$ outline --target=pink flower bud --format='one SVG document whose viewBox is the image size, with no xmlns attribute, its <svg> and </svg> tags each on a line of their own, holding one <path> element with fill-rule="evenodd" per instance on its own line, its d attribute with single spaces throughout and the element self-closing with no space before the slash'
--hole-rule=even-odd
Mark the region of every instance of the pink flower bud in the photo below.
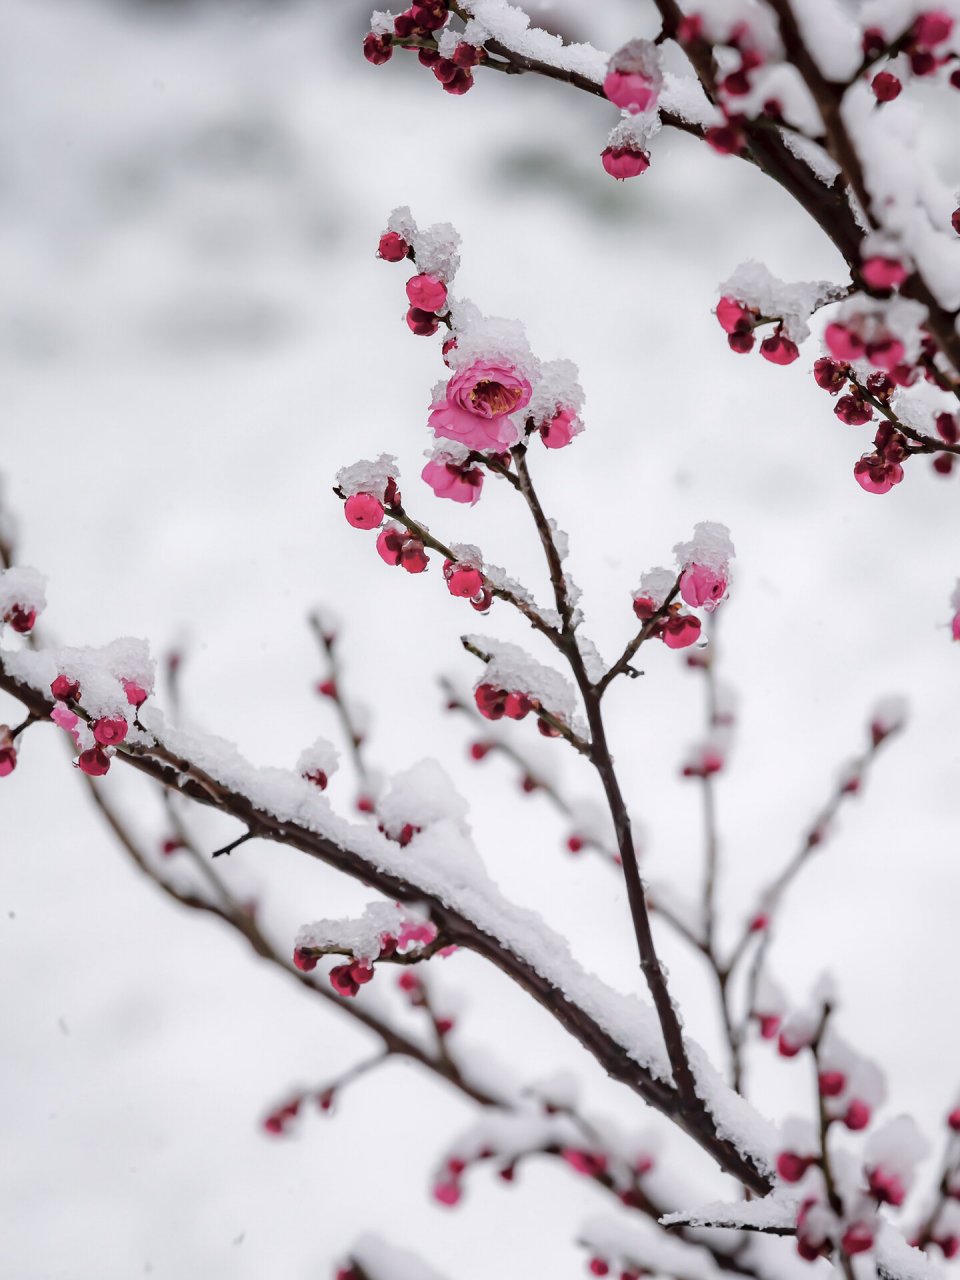
<svg viewBox="0 0 960 1280">
<path fill-rule="evenodd" d="M 526 694 L 519 692 L 508 692 L 504 700 L 504 715 L 515 720 L 523 720 L 532 708 L 532 702 Z"/>
<path fill-rule="evenodd" d="M 129 705 L 138 708 L 146 701 L 149 695 L 148 691 L 141 686 L 138 682 L 127 679 L 122 679 L 121 683 Z"/>
<path fill-rule="evenodd" d="M 11 626 L 13 630 L 19 634 L 27 634 L 32 631 L 36 621 L 37 613 L 36 609 L 27 607 L 15 602 L 3 617 L 3 621 Z"/>
<path fill-rule="evenodd" d="M 431 336 L 437 332 L 440 322 L 438 318 L 434 313 L 411 306 L 406 315 L 406 322 L 411 331 L 418 336 Z"/>
<path fill-rule="evenodd" d="M 383 505 L 374 495 L 367 493 L 355 493 L 346 498 L 344 505 L 344 513 L 348 523 L 355 528 L 368 530 L 378 528 L 382 522 L 385 514 Z"/>
<path fill-rule="evenodd" d="M 713 150 L 722 155 L 741 155 L 747 145 L 745 136 L 740 128 L 731 124 L 711 127 L 704 132 L 704 139 Z"/>
<path fill-rule="evenodd" d="M 799 1182 L 811 1166 L 817 1162 L 815 1156 L 802 1156 L 794 1152 L 786 1151 L 778 1154 L 776 1163 L 777 1173 L 785 1181 L 791 1183 Z"/>
<path fill-rule="evenodd" d="M 881 256 L 872 256 L 864 261 L 861 268 L 861 274 L 864 280 L 870 287 L 879 291 L 888 291 L 901 285 L 909 277 L 906 269 L 898 259 Z"/>
<path fill-rule="evenodd" d="M 904 475 L 902 466 L 895 462 L 884 462 L 876 453 L 863 456 L 855 465 L 854 472 L 856 480 L 865 491 L 874 494 L 885 494 L 902 481 Z"/>
<path fill-rule="evenodd" d="M 366 60 L 375 65 L 381 65 L 391 59 L 393 51 L 391 41 L 388 35 L 380 35 L 370 32 L 365 37 L 363 43 L 363 54 Z"/>
<path fill-rule="evenodd" d="M 391 231 L 387 231 L 381 235 L 378 248 L 378 256 L 385 261 L 394 262 L 400 261 L 407 257 L 410 248 L 407 243 L 398 233 Z"/>
<path fill-rule="evenodd" d="M 795 343 L 781 333 L 779 329 L 776 333 L 764 339 L 760 347 L 760 354 L 770 362 L 779 365 L 786 365 L 795 361 L 799 357 L 799 352 Z"/>
<path fill-rule="evenodd" d="M 609 1272 L 609 1265 L 606 1260 L 600 1257 L 594 1257 L 589 1260 L 588 1267 L 588 1271 L 593 1275 L 599 1277 L 606 1276 Z"/>
<path fill-rule="evenodd" d="M 748 930 L 752 933 L 761 932 L 767 929 L 769 925 L 769 916 L 764 913 L 758 913 L 749 921 Z"/>
<path fill-rule="evenodd" d="M 462 1192 L 460 1185 L 453 1181 L 435 1183 L 433 1190 L 433 1194 L 438 1203 L 451 1207 L 457 1204 L 461 1198 Z"/>
<path fill-rule="evenodd" d="M 846 366 L 835 361 L 828 357 L 821 357 L 815 361 L 813 369 L 814 377 L 818 386 L 827 391 L 832 395 L 837 395 L 846 383 L 848 370 Z"/>
<path fill-rule="evenodd" d="M 683 615 L 677 614 L 664 619 L 661 638 L 666 645 L 672 649 L 679 649 L 687 647 L 696 642 L 700 635 L 701 629 L 700 619 L 692 615 Z"/>
<path fill-rule="evenodd" d="M 352 963 L 347 963 L 334 966 L 330 971 L 328 977 L 335 992 L 342 997 L 349 998 L 355 997 L 359 991 L 359 984 L 354 974 L 354 967 Z"/>
<path fill-rule="evenodd" d="M 848 1255 L 852 1256 L 869 1250 L 873 1247 L 874 1239 L 873 1231 L 868 1223 L 858 1222 L 847 1227 L 841 1238 L 841 1249 Z"/>
<path fill-rule="evenodd" d="M 92 728 L 94 739 L 102 746 L 112 746 L 123 742 L 127 735 L 129 727 L 126 720 L 121 717 L 103 717 L 93 723 Z"/>
<path fill-rule="evenodd" d="M 7 777 L 15 770 L 17 762 L 17 752 L 13 742 L 10 738 L 7 726 L 0 726 L 0 778 Z"/>
<path fill-rule="evenodd" d="M 753 349 L 756 340 L 754 334 L 749 331 L 737 331 L 728 335 L 727 342 L 731 350 L 738 354 L 747 354 Z"/>
<path fill-rule="evenodd" d="M 493 744 L 486 742 L 473 742 L 469 748 L 469 753 L 472 759 L 478 762 L 483 760 L 492 748 Z"/>
<path fill-rule="evenodd" d="M 484 683 L 478 686 L 475 692 L 475 702 L 480 713 L 487 719 L 495 720 L 503 717 L 506 697 L 506 692 L 493 685 Z"/>
<path fill-rule="evenodd" d="M 871 87 L 875 96 L 880 104 L 892 101 L 898 97 L 902 90 L 902 85 L 898 77 L 889 72 L 881 71 L 872 80 Z"/>
<path fill-rule="evenodd" d="M 484 585 L 477 597 L 470 599 L 471 607 L 476 611 L 482 614 L 487 613 L 492 606 L 493 598 L 492 592 Z"/>
<path fill-rule="evenodd" d="M 847 425 L 856 426 L 864 425 L 873 418 L 873 408 L 858 394 L 848 394 L 840 397 L 835 406 L 834 411 L 837 417 Z"/>
<path fill-rule="evenodd" d="M 449 573 L 445 565 L 444 574 L 450 594 L 457 597 L 470 599 L 477 596 L 483 587 L 483 579 L 480 571 L 470 565 L 459 565 L 448 561 L 451 565 Z"/>
<path fill-rule="evenodd" d="M 685 603 L 696 608 L 703 607 L 709 612 L 713 611 L 723 598 L 727 588 L 727 579 L 722 573 L 695 563 L 689 565 L 684 571 L 680 580 L 680 594 Z"/>
<path fill-rule="evenodd" d="M 871 1109 L 867 1103 L 855 1098 L 849 1105 L 841 1120 L 851 1131 L 861 1131 L 869 1125 L 871 1117 Z"/>
<path fill-rule="evenodd" d="M 956 1132 L 960 1132 L 960 1105 L 951 1111 L 947 1118 L 947 1123 L 950 1129 Z"/>
<path fill-rule="evenodd" d="M 862 358 L 865 353 L 865 345 L 862 339 L 856 333 L 839 323 L 834 322 L 827 325 L 824 334 L 824 340 L 830 353 L 835 359 L 845 362 L 851 362 Z"/>
<path fill-rule="evenodd" d="M 725 332 L 729 334 L 740 331 L 752 329 L 754 321 L 754 312 L 743 303 L 729 296 L 722 296 L 718 302 L 715 313 L 718 321 Z"/>
<path fill-rule="evenodd" d="M 606 75 L 603 85 L 603 90 L 608 99 L 617 106 L 631 114 L 647 111 L 657 100 L 659 89 L 643 72 L 628 72 L 613 70 Z"/>
<path fill-rule="evenodd" d="M 637 147 L 606 147 L 601 155 L 602 166 L 608 174 L 617 180 L 622 181 L 643 174 L 649 167 L 650 161 L 648 155 Z"/>
<path fill-rule="evenodd" d="M 602 1153 L 595 1153 L 584 1149 L 564 1148 L 561 1152 L 563 1159 L 580 1174 L 593 1178 L 606 1172 L 607 1165 L 607 1157 Z"/>
<path fill-rule="evenodd" d="M 771 1040 L 776 1037 L 782 1021 L 782 1019 L 779 1015 L 767 1014 L 757 1014 L 761 1037 L 767 1040 Z"/>
<path fill-rule="evenodd" d="M 954 231 L 957 235 L 960 235 L 960 207 L 951 213 L 951 224 Z"/>
<path fill-rule="evenodd" d="M 293 956 L 293 963 L 298 970 L 304 972 L 312 972 L 317 966 L 318 960 L 302 948 L 297 947 L 294 951 Z"/>
<path fill-rule="evenodd" d="M 893 1172 L 882 1167 L 867 1169 L 867 1178 L 870 1191 L 874 1198 L 880 1203 L 888 1203 L 896 1207 L 902 1205 L 906 1195 L 906 1189 L 901 1178 Z"/>
<path fill-rule="evenodd" d="M 825 1097 L 835 1097 L 841 1095 L 846 1085 L 846 1076 L 842 1071 L 828 1070 L 819 1073 L 818 1080 L 819 1092 Z"/>
<path fill-rule="evenodd" d="M 462 41 L 456 46 L 451 59 L 457 67 L 466 70 L 472 69 L 486 58 L 486 53 L 482 46 L 478 46 Z"/>
<path fill-rule="evenodd" d="M 406 284 L 406 293 L 411 306 L 427 312 L 440 312 L 447 302 L 447 287 L 440 279 L 433 275 L 421 273 L 411 278 Z"/>
<path fill-rule="evenodd" d="M 913 37 L 916 45 L 923 49 L 929 50 L 946 41 L 952 34 L 954 23 L 953 17 L 943 10 L 936 10 L 921 14 L 916 20 L 913 27 Z"/>
<path fill-rule="evenodd" d="M 578 432 L 579 425 L 574 409 L 566 408 L 557 411 L 553 418 L 541 427 L 540 432 L 542 442 L 548 449 L 557 449 L 567 446 Z"/>
<path fill-rule="evenodd" d="M 567 850 L 572 854 L 576 854 L 582 851 L 584 844 L 583 838 L 575 834 L 568 837 L 566 843 Z"/>
<path fill-rule="evenodd" d="M 423 572 L 427 569 L 429 562 L 422 543 L 416 538 L 407 538 L 403 545 L 400 562 L 405 571 L 412 574 L 417 574 Z"/>
<path fill-rule="evenodd" d="M 79 701 L 81 694 L 81 690 L 79 682 L 64 674 L 59 674 L 50 686 L 51 693 L 55 700 L 66 702 L 71 701 Z"/>
<path fill-rule="evenodd" d="M 475 505 L 481 495 L 484 478 L 482 471 L 477 467 L 434 459 L 426 463 L 421 474 L 422 478 L 433 490 L 437 497 L 445 498 L 461 503 Z"/>
<path fill-rule="evenodd" d="M 85 774 L 92 777 L 99 777 L 105 775 L 110 769 L 110 758 L 99 746 L 84 751 L 80 754 L 75 765 Z"/>
</svg>

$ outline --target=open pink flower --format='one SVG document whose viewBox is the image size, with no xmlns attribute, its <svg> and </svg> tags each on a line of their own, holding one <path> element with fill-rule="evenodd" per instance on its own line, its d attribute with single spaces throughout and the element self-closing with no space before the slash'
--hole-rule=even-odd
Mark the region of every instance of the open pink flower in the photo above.
<svg viewBox="0 0 960 1280">
<path fill-rule="evenodd" d="M 487 451 L 500 450 L 515 443 L 518 437 L 518 429 L 510 416 L 530 403 L 532 389 L 530 383 L 510 365 L 492 360 L 479 360 L 453 375 L 447 385 L 445 399 L 433 403 L 428 423 L 437 436 L 455 440 L 471 448 Z"/>
<path fill-rule="evenodd" d="M 479 468 L 437 458 L 427 462 L 421 474 L 422 478 L 433 490 L 437 497 L 450 499 L 456 502 L 475 505 L 481 494 L 484 476 Z"/>
</svg>

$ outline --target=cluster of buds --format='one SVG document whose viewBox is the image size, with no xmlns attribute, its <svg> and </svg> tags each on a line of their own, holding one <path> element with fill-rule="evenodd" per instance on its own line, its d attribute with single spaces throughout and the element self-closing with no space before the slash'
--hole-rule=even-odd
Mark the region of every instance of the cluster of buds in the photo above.
<svg viewBox="0 0 960 1280">
<path fill-rule="evenodd" d="M 437 332 L 441 323 L 449 320 L 448 291 L 448 282 L 436 274 L 421 271 L 410 278 L 405 286 L 408 306 L 406 322 L 411 332 L 418 336 L 432 336 Z M 388 230 L 381 235 L 378 248 L 378 255 L 383 261 L 398 262 L 406 259 L 415 260 L 414 250 L 398 232 Z"/>
<path fill-rule="evenodd" d="M 727 336 L 728 344 L 734 352 L 742 354 L 749 353 L 755 346 L 754 330 L 760 325 L 772 323 L 770 317 L 765 317 L 755 308 L 731 296 L 722 296 L 715 311 L 718 321 Z M 776 323 L 773 333 L 764 338 L 760 344 L 760 354 L 771 363 L 782 365 L 790 364 L 798 358 L 799 352 L 796 344 L 784 333 L 782 321 Z"/>
<path fill-rule="evenodd" d="M 683 613 L 679 603 L 672 603 L 667 608 L 663 615 L 655 624 L 652 634 L 673 649 L 685 648 L 697 641 L 701 633 L 701 622 L 695 615 Z M 639 594 L 633 597 L 633 609 L 637 618 L 644 624 L 650 622 L 662 607 L 649 595 Z"/>
<path fill-rule="evenodd" d="M 490 720 L 498 720 L 504 717 L 520 721 L 532 712 L 538 716 L 537 725 L 541 734 L 546 737 L 558 737 L 560 731 L 544 717 L 544 709 L 538 699 L 524 692 L 517 690 L 507 690 L 490 683 L 482 683 L 475 689 L 475 701 L 480 714 Z"/>
<path fill-rule="evenodd" d="M 723 49 L 724 67 L 728 69 L 718 85 L 718 104 L 724 116 L 724 123 L 707 128 L 704 137 L 708 144 L 720 155 L 743 155 L 748 145 L 744 129 L 748 116 L 744 108 L 744 100 L 754 87 L 755 73 L 765 66 L 767 57 L 756 41 L 748 23 L 740 21 L 716 44 Z M 703 19 L 698 15 L 689 15 L 681 21 L 677 34 L 678 41 L 687 48 L 704 39 Z M 761 115 L 776 123 L 783 123 L 781 104 L 771 97 L 763 102 Z"/>
<path fill-rule="evenodd" d="M 377 551 L 383 561 L 392 567 L 402 567 L 407 573 L 418 574 L 427 570 L 429 562 L 423 542 L 399 524 L 391 523 L 383 528 L 377 539 L 376 546 Z"/>
<path fill-rule="evenodd" d="M 301 1093 L 276 1107 L 263 1118 L 262 1127 L 265 1132 L 273 1136 L 283 1136 L 288 1133 L 293 1121 L 300 1115 L 302 1107 L 309 1101 L 313 1100 L 321 1114 L 327 1115 L 333 1110 L 336 1094 L 335 1088 L 330 1087 L 322 1090 Z"/>
<path fill-rule="evenodd" d="M 843 364 L 864 360 L 875 368 L 888 373 L 895 384 L 901 386 L 911 386 L 917 375 L 915 368 L 905 361 L 904 343 L 887 328 L 882 315 L 866 310 L 854 314 L 847 314 L 843 320 L 835 320 L 828 324 L 824 332 L 824 341 L 831 356 Z"/>
<path fill-rule="evenodd" d="M 952 34 L 955 19 L 944 10 L 932 10 L 920 13 L 907 32 L 891 46 L 884 32 L 878 28 L 868 28 L 863 34 L 863 50 L 873 66 L 881 57 L 891 54 L 904 54 L 900 65 L 918 77 L 929 77 L 950 63 L 956 56 L 950 52 L 943 53 L 942 47 Z M 879 103 L 894 101 L 903 89 L 902 74 L 898 65 L 899 75 L 887 69 L 876 73 L 871 80 L 871 88 Z M 954 69 L 950 76 L 950 84 L 960 89 L 960 70 Z"/>
<path fill-rule="evenodd" d="M 650 158 L 641 141 L 647 131 L 635 129 L 629 118 L 655 112 L 663 81 L 659 51 L 652 41 L 636 38 L 621 48 L 611 58 L 603 86 L 605 96 L 625 113 L 624 122 L 614 130 L 608 144 L 601 154 L 601 161 L 606 172 L 618 181 L 638 176 L 648 169 Z"/>
<path fill-rule="evenodd" d="M 417 0 L 412 6 L 389 21 L 392 28 L 370 31 L 363 40 L 364 57 L 376 66 L 390 60 L 395 47 L 417 52 L 420 63 L 431 70 L 445 92 L 458 96 L 464 94 L 474 85 L 472 70 L 487 57 L 484 48 L 460 40 L 453 48 L 449 57 L 442 55 L 438 46 L 439 35 L 449 22 L 450 14 L 446 0 Z"/>
</svg>

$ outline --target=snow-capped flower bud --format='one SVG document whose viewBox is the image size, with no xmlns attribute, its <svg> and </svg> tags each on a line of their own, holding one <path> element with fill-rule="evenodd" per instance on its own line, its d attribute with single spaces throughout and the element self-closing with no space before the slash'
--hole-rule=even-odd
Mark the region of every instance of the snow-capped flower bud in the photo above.
<svg viewBox="0 0 960 1280">
<path fill-rule="evenodd" d="M 122 717 L 102 717 L 94 722 L 91 727 L 96 742 L 103 746 L 114 746 L 125 741 L 129 728 L 127 721 Z"/>
<path fill-rule="evenodd" d="M 11 626 L 13 630 L 19 634 L 30 634 L 36 622 L 37 612 L 35 608 L 23 605 L 19 603 L 14 603 L 3 616 L 3 621 Z"/>
<path fill-rule="evenodd" d="M 366 530 L 379 528 L 383 520 L 385 512 L 382 504 L 374 495 L 360 492 L 351 495 L 344 501 L 344 512 L 347 522 L 353 527 Z"/>
<path fill-rule="evenodd" d="M 790 364 L 798 358 L 799 352 L 795 343 L 783 334 L 779 326 L 777 331 L 763 340 L 760 346 L 760 354 L 771 363 L 782 365 Z"/>
<path fill-rule="evenodd" d="M 411 278 L 406 285 L 406 294 L 412 307 L 428 312 L 440 312 L 444 307 L 447 301 L 447 289 L 445 284 L 436 276 L 424 272 Z"/>
<path fill-rule="evenodd" d="M 439 330 L 440 319 L 432 312 L 411 306 L 406 313 L 406 322 L 412 333 L 418 336 L 431 336 Z"/>
<path fill-rule="evenodd" d="M 55 700 L 64 702 L 79 701 L 81 696 L 81 688 L 79 682 L 62 673 L 55 678 L 50 687 L 51 693 Z"/>
<path fill-rule="evenodd" d="M 885 103 L 892 101 L 898 97 L 902 90 L 902 83 L 896 75 L 886 71 L 882 71 L 876 74 L 871 82 L 872 90 L 878 102 Z"/>
<path fill-rule="evenodd" d="M 409 252 L 409 244 L 397 233 L 390 230 L 381 235 L 378 248 L 378 256 L 385 261 L 394 262 L 400 261 L 407 257 Z"/>
<path fill-rule="evenodd" d="M 879 291 L 888 291 L 900 286 L 908 277 L 908 271 L 898 259 L 879 255 L 875 255 L 866 259 L 861 266 L 861 275 L 868 286 Z"/>
<path fill-rule="evenodd" d="M 871 1195 L 880 1203 L 888 1203 L 896 1207 L 902 1205 L 906 1196 L 906 1190 L 902 1178 L 895 1172 L 882 1166 L 867 1168 L 867 1180 Z"/>
<path fill-rule="evenodd" d="M 100 747 L 94 747 L 81 752 L 75 764 L 86 775 L 92 777 L 104 776 L 110 769 L 110 756 Z"/>
<path fill-rule="evenodd" d="M 380 35 L 370 32 L 365 37 L 363 43 L 363 55 L 365 59 L 374 65 L 381 65 L 389 61 L 393 53 L 392 43 L 388 35 Z"/>
<path fill-rule="evenodd" d="M 476 66 L 486 58 L 486 53 L 482 46 L 477 46 L 461 40 L 455 48 L 451 59 L 458 68 L 469 70 Z"/>
<path fill-rule="evenodd" d="M 611 59 L 603 85 L 604 92 L 608 99 L 621 109 L 633 114 L 648 111 L 655 105 L 663 84 L 659 51 L 652 41 L 642 39 L 631 41 L 615 53 Z"/>
<path fill-rule="evenodd" d="M 354 967 L 353 962 L 334 966 L 330 971 L 328 977 L 332 987 L 338 995 L 347 998 L 355 997 L 358 993 L 360 985 L 354 973 Z"/>
<path fill-rule="evenodd" d="M 605 171 L 612 177 L 621 181 L 641 175 L 649 168 L 650 160 L 648 154 L 637 147 L 606 147 L 600 156 Z"/>
</svg>

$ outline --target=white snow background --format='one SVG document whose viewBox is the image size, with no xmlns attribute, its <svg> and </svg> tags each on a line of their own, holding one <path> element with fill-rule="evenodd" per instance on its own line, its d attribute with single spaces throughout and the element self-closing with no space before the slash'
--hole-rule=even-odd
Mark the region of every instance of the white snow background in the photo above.
<svg viewBox="0 0 960 1280">
<path fill-rule="evenodd" d="M 523 318 L 538 355 L 577 360 L 587 397 L 584 434 L 556 454 L 534 447 L 532 464 L 548 510 L 571 535 L 570 569 L 585 591 L 586 630 L 611 659 L 634 629 L 629 590 L 704 518 L 728 524 L 737 547 L 736 583 L 720 614 L 721 677 L 740 691 L 740 720 L 730 769 L 719 784 L 726 919 L 739 925 L 756 889 L 792 852 L 843 763 L 860 749 L 871 705 L 887 692 L 908 697 L 911 721 L 794 892 L 774 950 L 775 975 L 799 998 L 826 967 L 840 978 L 842 1033 L 887 1070 L 891 1113 L 910 1110 L 937 1144 L 957 1081 L 957 650 L 943 626 L 960 561 L 956 487 L 916 461 L 890 496 L 862 493 L 851 472 L 871 436 L 838 423 L 810 375 L 815 339 L 789 369 L 730 353 L 713 315 L 717 282 L 754 257 L 785 279 L 847 278 L 841 263 L 809 219 L 761 175 L 664 130 L 643 178 L 615 187 L 598 162 L 615 110 L 563 86 L 482 73 L 468 95 L 451 99 L 411 57 L 374 69 L 359 55 L 367 8 L 353 1 L 140 7 L 89 0 L 0 0 L 0 466 L 21 522 L 21 558 L 49 575 L 46 627 L 67 644 L 146 635 L 157 652 L 185 640 L 184 693 L 191 717 L 262 763 L 292 764 L 317 734 L 336 735 L 331 709 L 310 691 L 322 668 L 303 618 L 319 602 L 341 615 L 347 687 L 372 708 L 371 759 L 391 771 L 437 755 L 469 799 L 476 841 L 501 887 L 568 933 L 582 962 L 622 989 L 641 989 L 623 888 L 604 865 L 562 853 L 565 829 L 540 797 L 524 798 L 502 759 L 468 762 L 466 723 L 442 712 L 441 672 L 468 688 L 478 672 L 457 637 L 484 628 L 550 659 L 501 603 L 484 623 L 445 590 L 438 561 L 420 578 L 387 569 L 330 492 L 338 466 L 385 451 L 399 455 L 406 505 L 447 541 L 470 541 L 547 600 L 538 544 L 521 511 L 490 482 L 474 511 L 437 501 L 418 479 L 430 391 L 442 371 L 436 345 L 406 331 L 403 268 L 376 261 L 376 240 L 392 207 L 408 202 L 421 222 L 450 219 L 465 238 L 457 289 L 491 313 Z M 432 1165 L 472 1113 L 456 1094 L 396 1064 L 351 1086 L 333 1119 L 308 1116 L 290 1140 L 262 1135 L 259 1118 L 297 1084 L 323 1084 L 371 1049 L 365 1035 L 255 961 L 230 933 L 173 907 L 132 871 L 91 809 L 53 728 L 28 732 L 17 772 L 0 784 L 0 1199 L 2 1280 L 124 1280 L 132 1276 L 322 1279 L 359 1232 L 373 1230 L 419 1252 L 449 1278 L 583 1275 L 577 1224 L 609 1202 L 566 1169 L 531 1161 L 511 1188 L 480 1169 L 452 1212 L 429 1199 Z M 645 675 L 610 694 L 612 740 L 632 806 L 644 822 L 649 873 L 695 896 L 701 844 L 697 787 L 676 777 L 685 750 L 703 734 L 700 684 L 679 655 L 653 644 L 642 652 Z M 436 977 L 459 1012 L 455 1048 L 476 1044 L 528 1080 L 566 1066 L 582 1072 L 590 1104 L 665 1133 L 662 1161 L 675 1170 L 679 1209 L 723 1193 L 705 1160 L 599 1072 L 544 1016 L 477 960 L 458 955 Z M 231 855 L 231 885 L 259 897 L 279 937 L 291 940 L 303 922 L 359 910 L 369 895 L 293 853 L 255 842 Z M 810 1106 L 807 1066 L 756 1048 L 750 1066 L 759 1105 L 775 1117 Z M 716 1045 L 716 1014 L 699 965 L 663 934 L 662 948 L 693 1034 Z M 607 49 L 640 32 L 633 2 L 586 5 L 538 5 Z M 142 781 L 117 768 L 102 783 L 149 843 L 165 833 L 158 805 Z M 528 723 L 510 727 L 518 744 L 552 760 L 575 793 L 595 795 L 586 767 Z M 201 813 L 194 828 L 211 850 L 237 830 Z M 353 783 L 345 760 L 329 791 L 349 809 Z"/>
</svg>

